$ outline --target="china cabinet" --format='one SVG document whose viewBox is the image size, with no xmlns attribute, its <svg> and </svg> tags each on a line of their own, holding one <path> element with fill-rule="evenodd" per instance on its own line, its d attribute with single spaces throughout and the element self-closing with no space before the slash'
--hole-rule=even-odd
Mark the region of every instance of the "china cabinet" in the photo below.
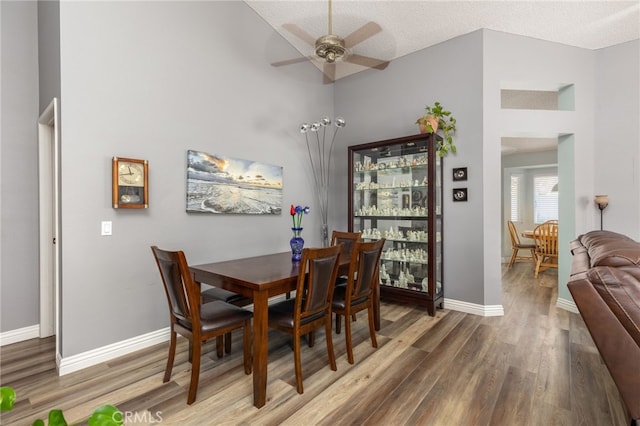
<svg viewBox="0 0 640 426">
<path fill-rule="evenodd" d="M 414 304 L 426 307 L 429 314 L 434 316 L 436 307 L 443 307 L 443 258 L 442 237 L 443 223 L 442 158 L 436 154 L 436 138 L 440 137 L 431 133 L 399 138 L 350 146 L 348 150 L 349 162 L 349 232 L 361 232 L 363 240 L 386 239 L 381 259 L 379 278 L 380 284 L 380 297 L 386 301 Z"/>
</svg>

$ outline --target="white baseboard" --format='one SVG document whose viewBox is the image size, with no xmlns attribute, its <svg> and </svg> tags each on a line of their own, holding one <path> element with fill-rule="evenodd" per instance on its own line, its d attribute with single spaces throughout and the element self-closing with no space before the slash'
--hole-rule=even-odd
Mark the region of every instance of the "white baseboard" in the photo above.
<svg viewBox="0 0 640 426">
<path fill-rule="evenodd" d="M 445 298 L 444 303 L 445 308 L 466 313 L 488 317 L 491 316 L 504 316 L 504 309 L 502 305 L 481 305 L 450 299 Z"/>
<path fill-rule="evenodd" d="M 58 371 L 60 376 L 74 372 L 136 351 L 142 349 L 161 343 L 168 341 L 170 337 L 170 327 L 165 328 L 119 342 L 68 357 L 63 357 L 56 360 L 58 365 Z"/>
<path fill-rule="evenodd" d="M 556 304 L 557 307 L 568 311 L 574 313 L 579 314 L 579 311 L 574 301 L 560 298 L 558 298 Z"/>
<path fill-rule="evenodd" d="M 26 327 L 1 333 L 0 334 L 0 346 L 3 346 L 40 337 L 40 328 L 38 324 Z"/>
</svg>

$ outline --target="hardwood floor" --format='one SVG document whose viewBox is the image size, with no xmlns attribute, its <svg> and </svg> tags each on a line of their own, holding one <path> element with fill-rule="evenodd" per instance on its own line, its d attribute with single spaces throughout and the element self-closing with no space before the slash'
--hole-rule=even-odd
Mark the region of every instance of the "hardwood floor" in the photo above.
<svg viewBox="0 0 640 426">
<path fill-rule="evenodd" d="M 511 270 L 503 269 L 503 317 L 481 317 L 448 310 L 438 310 L 436 317 L 430 317 L 421 309 L 385 303 L 381 308 L 382 322 L 377 349 L 371 348 L 365 314 L 361 314 L 353 325 L 355 365 L 347 364 L 344 334 L 333 336 L 339 370 L 329 370 L 323 331 L 318 331 L 314 348 L 302 345 L 302 357 L 305 392 L 301 396 L 296 392 L 292 353 L 289 337 L 276 331 L 270 331 L 268 399 L 262 410 L 252 406 L 252 379 L 243 372 L 240 347 L 241 335 L 235 334 L 232 354 L 218 360 L 211 350 L 203 356 L 197 401 L 190 407 L 186 403 L 190 371 L 186 342 L 181 339 L 171 382 L 161 383 L 169 344 L 162 344 L 62 377 L 56 375 L 52 339 L 37 339 L 0 348 L 0 384 L 16 388 L 17 396 L 15 410 L 1 414 L 1 425 L 30 424 L 36 418 L 45 418 L 51 408 L 62 408 L 68 422 L 83 422 L 97 406 L 107 403 L 115 405 L 127 416 L 128 424 L 202 425 L 209 424 L 248 425 L 331 425 L 335 424 L 402 425 L 625 425 L 625 414 L 616 389 L 579 315 L 556 308 L 556 272 L 544 271 L 536 281 L 529 263 L 516 263 Z"/>
</svg>

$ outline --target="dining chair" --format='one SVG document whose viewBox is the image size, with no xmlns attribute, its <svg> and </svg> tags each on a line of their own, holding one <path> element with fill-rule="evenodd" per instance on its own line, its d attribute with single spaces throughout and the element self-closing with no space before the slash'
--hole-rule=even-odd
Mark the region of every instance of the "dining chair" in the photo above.
<svg viewBox="0 0 640 426">
<path fill-rule="evenodd" d="M 537 278 L 540 272 L 547 268 L 558 268 L 558 225 L 557 221 L 548 221 L 537 226 L 534 230 L 533 236 L 535 245 L 535 250 L 536 264 L 534 273 L 534 277 Z"/>
<path fill-rule="evenodd" d="M 201 292 L 201 299 L 203 304 L 219 300 L 236 306 L 243 307 L 253 303 L 253 299 L 231 291 L 217 287 L 211 287 Z M 232 338 L 231 333 L 227 333 L 224 337 L 224 350 L 227 354 L 231 354 Z M 216 344 L 218 358 L 223 357 L 222 348 L 222 336 L 220 336 L 217 341 L 217 346 Z"/>
<path fill-rule="evenodd" d="M 335 287 L 331 310 L 335 313 L 337 334 L 339 331 L 339 321 L 341 316 L 345 316 L 345 337 L 349 364 L 354 363 L 351 327 L 351 319 L 356 313 L 366 309 L 368 313 L 369 329 L 372 346 L 377 349 L 374 321 L 374 308 L 373 297 L 379 278 L 379 266 L 381 254 L 385 243 L 385 238 L 376 241 L 368 242 L 357 241 L 354 245 L 350 265 L 347 285 L 343 287 Z"/>
<path fill-rule="evenodd" d="M 512 249 L 512 253 L 508 268 L 511 268 L 516 261 L 521 260 L 531 261 L 534 265 L 536 264 L 535 245 L 534 243 L 521 243 L 519 236 L 516 229 L 515 224 L 511 221 L 507 221 L 511 241 Z M 520 256 L 519 253 L 520 250 L 527 250 L 530 252 L 530 256 Z"/>
<path fill-rule="evenodd" d="M 332 231 L 331 243 L 332 247 L 334 245 L 342 244 L 341 256 L 351 256 L 352 250 L 354 243 L 361 240 L 361 232 L 356 232 L 336 231 Z M 344 279 L 343 284 L 347 281 L 346 277 L 339 277 L 338 281 L 342 278 Z"/>
<path fill-rule="evenodd" d="M 349 258 L 352 254 L 355 243 L 356 242 L 361 240 L 361 232 L 332 231 L 331 245 L 343 244 L 341 254 L 341 256 Z M 335 286 L 346 286 L 348 279 L 348 275 L 337 276 Z M 339 323 L 336 323 L 336 332 L 340 334 L 340 327 Z M 352 318 L 354 322 L 356 319 L 354 314 Z"/>
<path fill-rule="evenodd" d="M 326 332 L 326 344 L 331 370 L 337 370 L 332 340 L 331 319 L 331 304 L 338 268 L 341 245 L 322 248 L 304 248 L 298 274 L 295 297 L 270 305 L 268 314 L 269 326 L 292 335 L 293 341 L 296 382 L 297 393 L 303 394 L 303 385 L 301 361 L 301 337 L 324 325 Z"/>
<path fill-rule="evenodd" d="M 192 369 L 187 401 L 189 405 L 195 401 L 197 392 L 200 368 L 200 360 L 203 343 L 212 338 L 218 338 L 237 329 L 243 329 L 243 358 L 245 374 L 251 374 L 251 343 L 250 328 L 252 312 L 219 300 L 202 304 L 199 286 L 193 279 L 188 266 L 185 255 L 182 251 L 168 251 L 160 249 L 156 246 L 151 247 L 161 276 L 168 303 L 170 318 L 170 341 L 169 354 L 163 380 L 164 383 L 168 382 L 171 376 L 175 356 L 178 333 L 188 339 L 190 350 L 190 358 Z"/>
</svg>

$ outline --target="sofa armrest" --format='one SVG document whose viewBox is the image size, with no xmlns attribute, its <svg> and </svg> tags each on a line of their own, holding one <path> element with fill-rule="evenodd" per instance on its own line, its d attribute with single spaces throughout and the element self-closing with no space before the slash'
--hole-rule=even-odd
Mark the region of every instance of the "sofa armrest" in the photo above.
<svg viewBox="0 0 640 426">
<path fill-rule="evenodd" d="M 584 321 L 617 387 L 624 402 L 632 425 L 640 422 L 640 348 L 625 329 L 592 285 L 587 279 L 578 279 L 569 282 L 568 287 Z"/>
</svg>

